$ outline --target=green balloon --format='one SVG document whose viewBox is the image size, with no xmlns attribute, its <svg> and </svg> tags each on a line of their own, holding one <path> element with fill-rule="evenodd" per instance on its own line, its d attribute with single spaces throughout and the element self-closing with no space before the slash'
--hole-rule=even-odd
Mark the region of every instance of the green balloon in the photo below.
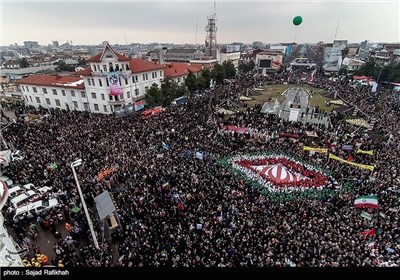
<svg viewBox="0 0 400 280">
<path fill-rule="evenodd" d="M 293 20 L 293 24 L 296 25 L 296 26 L 301 24 L 302 22 L 302 17 L 300 16 L 296 16 Z"/>
</svg>

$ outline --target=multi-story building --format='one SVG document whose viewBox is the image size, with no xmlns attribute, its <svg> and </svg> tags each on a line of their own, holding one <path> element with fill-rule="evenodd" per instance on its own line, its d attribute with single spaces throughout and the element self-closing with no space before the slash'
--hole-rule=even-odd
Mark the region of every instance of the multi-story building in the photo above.
<svg viewBox="0 0 400 280">
<path fill-rule="evenodd" d="M 144 99 L 146 93 L 153 83 L 155 83 L 161 86 L 161 82 L 164 78 L 164 69 L 167 66 L 140 59 L 133 59 L 125 56 L 114 51 L 110 45 L 106 45 L 102 52 L 89 59 L 90 67 L 84 70 L 77 72 L 72 76 L 46 75 L 37 75 L 29 76 L 18 81 L 18 83 L 23 94 L 26 104 L 37 107 L 42 106 L 46 108 L 57 108 L 69 110 L 89 111 L 96 113 L 112 113 L 120 108 L 133 103 L 138 100 Z"/>
<path fill-rule="evenodd" d="M 197 76 L 200 71 L 201 73 L 201 69 L 198 68 L 184 63 L 169 63 L 171 64 L 167 64 L 167 68 L 164 69 L 165 77 L 169 77 L 173 79 L 178 85 L 180 85 L 185 82 L 187 76 L 191 73 L 195 74 Z"/>
<path fill-rule="evenodd" d="M 22 93 L 26 105 L 30 105 L 37 108 L 41 106 L 45 108 L 56 108 L 68 110 L 77 110 L 81 111 L 90 109 L 88 104 L 92 101 L 86 95 L 83 79 L 78 76 L 43 75 L 32 75 L 21 79 L 17 83 Z"/>
<path fill-rule="evenodd" d="M 256 53 L 255 58 L 255 64 L 259 74 L 265 74 L 268 72 L 275 72 L 279 70 L 282 67 L 283 63 L 283 53 L 279 52 L 264 51 Z"/>
</svg>

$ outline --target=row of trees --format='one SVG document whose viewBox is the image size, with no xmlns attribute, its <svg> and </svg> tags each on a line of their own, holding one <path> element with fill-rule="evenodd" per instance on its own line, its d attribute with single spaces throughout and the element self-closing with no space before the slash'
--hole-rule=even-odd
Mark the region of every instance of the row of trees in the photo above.
<svg viewBox="0 0 400 280">
<path fill-rule="evenodd" d="M 355 71 L 353 75 L 364 75 L 372 77 L 378 82 L 384 81 L 385 82 L 400 82 L 400 64 L 399 62 L 395 62 L 382 67 L 374 61 L 370 60 L 371 61 L 366 62 L 360 69 Z"/>
<path fill-rule="evenodd" d="M 151 107 L 160 105 L 164 106 L 168 106 L 174 99 L 188 94 L 188 87 L 184 84 L 178 85 L 172 78 L 168 77 L 163 80 L 161 84 L 161 88 L 155 83 L 150 87 L 145 96 L 147 105 Z"/>
<path fill-rule="evenodd" d="M 146 94 L 146 103 L 150 106 L 156 106 L 160 105 L 165 106 L 169 105 L 174 99 L 195 91 L 209 88 L 212 80 L 218 84 L 223 83 L 224 79 L 233 79 L 236 75 L 236 70 L 232 61 L 228 60 L 214 66 L 212 70 L 208 69 L 204 69 L 197 75 L 191 72 L 187 76 L 184 84 L 179 85 L 171 78 L 166 78 L 161 82 L 161 87 L 160 89 L 156 83 L 151 86 Z"/>
</svg>

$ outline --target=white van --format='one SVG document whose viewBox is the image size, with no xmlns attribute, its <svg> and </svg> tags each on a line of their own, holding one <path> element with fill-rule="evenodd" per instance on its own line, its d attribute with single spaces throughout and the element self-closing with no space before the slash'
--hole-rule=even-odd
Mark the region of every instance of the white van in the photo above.
<svg viewBox="0 0 400 280">
<path fill-rule="evenodd" d="M 41 195 L 51 190 L 51 188 L 46 186 L 36 190 L 28 190 L 21 194 L 17 196 L 12 199 L 11 200 L 12 205 L 16 208 L 20 207 L 21 205 L 25 203 L 26 204 L 30 202 L 34 202 L 35 201 L 40 200 Z"/>
<path fill-rule="evenodd" d="M 53 199 L 37 201 L 23 206 L 16 209 L 15 216 L 14 214 L 13 220 L 16 221 L 23 219 L 28 217 L 29 218 L 33 217 L 33 213 L 39 214 L 46 211 L 59 206 L 60 205 L 57 199 L 55 198 L 51 198 Z"/>
<path fill-rule="evenodd" d="M 30 183 L 28 184 L 17 186 L 14 187 L 9 189 L 9 195 L 10 199 L 11 199 L 24 193 L 25 192 L 35 188 L 36 187 L 32 184 Z"/>
<path fill-rule="evenodd" d="M 7 187 L 13 185 L 14 183 L 11 179 L 5 176 L 1 176 L 0 179 L 2 181 L 6 183 L 7 185 Z"/>
</svg>

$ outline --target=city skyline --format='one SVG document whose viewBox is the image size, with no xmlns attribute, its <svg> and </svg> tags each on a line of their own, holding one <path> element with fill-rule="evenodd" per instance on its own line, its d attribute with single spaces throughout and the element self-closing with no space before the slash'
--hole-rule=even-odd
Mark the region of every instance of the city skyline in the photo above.
<svg viewBox="0 0 400 280">
<path fill-rule="evenodd" d="M 117 3 L 105 2 L 39 2 L 7 1 L 2 3 L 1 45 L 5 46 L 16 43 L 21 46 L 24 41 L 36 41 L 43 45 L 51 44 L 54 39 L 61 43 L 72 41 L 74 45 L 95 45 L 107 40 L 111 44 L 150 43 L 154 42 L 183 44 L 188 43 L 205 44 L 207 17 L 214 13 L 213 2 L 179 2 L 161 1 L 148 3 L 140 2 L 121 2 Z M 293 1 L 262 1 L 246 3 L 225 1 L 216 3 L 217 28 L 217 42 L 221 44 L 235 42 L 251 43 L 257 41 L 272 43 L 286 42 L 313 43 L 320 41 L 331 42 L 335 39 L 357 43 L 366 40 L 373 42 L 400 42 L 400 5 L 398 1 L 361 1 L 355 2 L 291 0 Z M 298 15 L 303 16 L 303 23 L 299 26 L 293 26 L 292 19 Z"/>
</svg>

